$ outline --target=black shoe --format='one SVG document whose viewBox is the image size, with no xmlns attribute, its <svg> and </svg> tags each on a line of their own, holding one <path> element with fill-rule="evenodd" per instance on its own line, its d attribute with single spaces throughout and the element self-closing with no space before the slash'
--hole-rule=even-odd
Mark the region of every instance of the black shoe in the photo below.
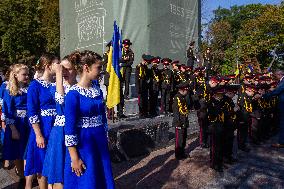
<svg viewBox="0 0 284 189">
<path fill-rule="evenodd" d="M 189 157 L 187 156 L 189 155 L 183 154 L 175 157 L 177 158 L 175 159 L 179 160 L 183 160 Z"/>
<path fill-rule="evenodd" d="M 241 147 L 240 150 L 248 153 L 249 151 L 250 153 L 250 149 L 247 147 Z"/>
<path fill-rule="evenodd" d="M 222 173 L 223 172 L 223 168 L 222 167 L 218 167 L 216 170 L 217 172 Z"/>
<path fill-rule="evenodd" d="M 127 116 L 123 114 L 121 115 L 119 115 L 118 118 L 120 119 L 127 118 Z"/>
</svg>

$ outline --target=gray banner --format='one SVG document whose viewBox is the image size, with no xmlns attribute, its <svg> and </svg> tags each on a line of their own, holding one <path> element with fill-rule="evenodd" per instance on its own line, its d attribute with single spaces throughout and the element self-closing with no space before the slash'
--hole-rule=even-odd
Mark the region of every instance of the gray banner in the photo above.
<svg viewBox="0 0 284 189">
<path fill-rule="evenodd" d="M 60 0 L 61 43 L 61 57 L 75 50 L 81 50 L 88 49 L 102 54 L 105 50 L 105 45 L 111 40 L 113 29 L 113 21 L 116 20 L 123 33 L 123 38 L 129 38 L 133 44 L 132 48 L 135 54 L 135 60 L 134 64 L 136 65 L 140 62 L 142 53 L 148 53 L 156 56 L 167 57 L 179 60 L 185 63 L 186 59 L 186 51 L 188 43 L 193 40 L 198 41 L 200 34 L 200 0 Z"/>
</svg>

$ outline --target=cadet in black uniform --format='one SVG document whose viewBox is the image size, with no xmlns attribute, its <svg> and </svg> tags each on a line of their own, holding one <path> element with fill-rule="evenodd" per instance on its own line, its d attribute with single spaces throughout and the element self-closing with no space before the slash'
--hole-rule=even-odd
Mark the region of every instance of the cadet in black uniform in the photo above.
<svg viewBox="0 0 284 189">
<path fill-rule="evenodd" d="M 123 82 L 125 87 L 124 92 L 124 97 L 125 99 L 129 99 L 129 88 L 131 75 L 132 69 L 132 65 L 134 61 L 134 54 L 132 50 L 130 49 L 130 45 L 132 45 L 132 44 L 129 39 L 124 39 L 122 44 L 123 44 L 122 54 L 122 58 L 120 60 L 120 65 L 122 69 L 122 74 Z"/>
<path fill-rule="evenodd" d="M 244 93 L 243 93 L 239 96 L 238 101 L 237 103 L 240 108 L 239 117 L 238 136 L 238 146 L 240 150 L 247 152 L 251 151 L 250 150 L 246 145 L 248 136 L 248 129 L 250 128 L 251 120 L 251 114 L 253 111 L 253 97 L 255 89 L 255 86 L 250 84 L 246 84 L 248 85 L 244 85 Z"/>
<path fill-rule="evenodd" d="M 172 97 L 171 100 L 172 100 L 175 95 L 176 94 L 178 90 L 177 86 L 180 82 L 180 74 L 179 65 L 179 61 L 174 61 L 170 64 L 172 64 L 173 80 L 172 86 L 173 85 L 171 97 Z"/>
<path fill-rule="evenodd" d="M 204 60 L 204 65 L 206 68 L 206 76 L 207 78 L 211 75 L 212 71 L 211 71 L 213 59 L 213 57 L 211 53 L 211 49 L 212 48 L 208 47 L 205 52 L 203 56 Z"/>
<path fill-rule="evenodd" d="M 161 100 L 162 110 L 164 111 L 165 115 L 168 115 L 170 111 L 170 104 L 171 96 L 171 92 L 173 88 L 173 74 L 172 70 L 169 69 L 169 66 L 172 61 L 172 60 L 168 58 L 164 58 L 163 60 L 162 58 L 162 62 L 164 66 L 164 68 L 162 72 L 162 78 L 161 89 L 162 93 Z"/>
<path fill-rule="evenodd" d="M 150 117 L 154 117 L 158 115 L 158 98 L 162 79 L 161 70 L 159 70 L 158 66 L 160 62 L 160 57 L 156 57 L 151 60 L 152 65 L 151 69 L 149 69 L 150 82 L 149 87 L 149 111 Z"/>
<path fill-rule="evenodd" d="M 107 50 L 103 55 L 103 64 L 104 80 L 104 84 L 106 87 L 106 91 L 108 95 L 109 78 L 110 77 L 108 72 L 106 71 L 107 67 L 108 59 L 108 55 L 110 50 L 111 44 L 112 46 L 111 42 L 111 41 L 105 46 L 109 48 Z M 108 119 L 112 119 L 112 114 L 113 112 L 112 111 L 114 110 L 107 108 L 107 117 Z"/>
<path fill-rule="evenodd" d="M 175 142 L 175 155 L 176 159 L 183 159 L 187 157 L 185 153 L 186 140 L 187 136 L 187 129 L 189 125 L 188 117 L 189 111 L 186 101 L 185 96 L 187 95 L 188 89 L 188 83 L 186 82 L 182 82 L 177 86 L 178 90 L 178 93 L 174 96 L 172 108 L 173 110 L 173 127 L 175 127 L 175 135 L 176 133 Z"/>
<path fill-rule="evenodd" d="M 224 139 L 224 126 L 225 108 L 224 110 L 225 104 L 223 99 L 224 93 L 224 87 L 222 86 L 218 86 L 211 90 L 213 95 L 208 104 L 208 118 L 209 122 L 210 138 L 210 156 L 211 168 L 219 172 L 223 172 L 223 161 Z"/>
<path fill-rule="evenodd" d="M 187 59 L 188 57 L 187 66 L 190 67 L 192 69 L 193 69 L 195 58 L 194 53 L 194 49 L 195 41 L 192 41 L 189 45 L 189 47 L 187 51 Z"/>
<path fill-rule="evenodd" d="M 238 91 L 240 86 L 238 85 L 227 85 L 226 87 L 225 85 L 226 91 L 226 92 L 224 96 L 225 110 L 224 134 L 224 157 L 227 162 L 231 164 L 232 163 L 236 161 L 236 160 L 233 156 L 233 146 L 234 136 L 234 132 L 237 128 L 238 124 L 237 115 L 236 111 L 238 111 L 238 109 L 233 101 L 233 97 L 235 96 Z"/>
<path fill-rule="evenodd" d="M 141 63 L 137 65 L 136 70 L 135 78 L 136 88 L 138 96 L 139 114 L 139 118 L 144 118 L 148 117 L 148 90 L 150 78 L 149 77 L 149 71 L 147 66 L 149 62 L 153 59 L 153 56 L 143 54 L 142 57 L 142 61 Z"/>
</svg>

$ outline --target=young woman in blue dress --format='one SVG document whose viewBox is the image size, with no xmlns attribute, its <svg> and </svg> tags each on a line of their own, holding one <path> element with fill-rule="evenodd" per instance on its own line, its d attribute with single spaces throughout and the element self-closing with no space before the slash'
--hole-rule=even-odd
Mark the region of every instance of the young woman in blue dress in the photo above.
<svg viewBox="0 0 284 189">
<path fill-rule="evenodd" d="M 107 136 L 107 122 L 105 108 L 102 91 L 100 89 L 98 85 L 93 85 L 92 81 L 98 79 L 100 75 L 102 64 L 102 57 L 96 53 L 89 51 L 83 51 L 81 54 L 80 62 L 76 65 L 78 73 L 80 73 L 80 80 L 77 85 L 72 86 L 66 96 L 65 103 L 65 117 L 69 119 L 65 119 L 65 144 L 68 148 L 68 152 L 66 152 L 64 175 L 64 188 L 81 189 L 114 189 L 114 183 L 108 147 Z"/>
<path fill-rule="evenodd" d="M 32 181 L 34 176 L 36 174 L 40 189 L 44 189 L 48 187 L 47 186 L 46 178 L 42 176 L 42 172 L 43 164 L 45 156 L 47 144 L 50 132 L 55 120 L 56 112 L 56 106 L 55 102 L 54 97 L 51 92 L 52 88 L 55 84 L 52 83 L 55 75 L 55 65 L 59 63 L 57 58 L 54 55 L 46 54 L 41 56 L 38 63 L 35 67 L 43 73 L 42 77 L 32 81 L 28 89 L 27 100 L 27 109 L 29 121 L 32 127 L 29 138 L 26 151 L 25 157 L 26 161 L 24 173 L 26 177 L 26 189 L 32 189 Z"/>
<path fill-rule="evenodd" d="M 7 90 L 5 90 L 3 102 L 3 111 L 5 115 L 5 119 L 6 127 L 4 136 L 3 153 L 3 159 L 8 160 L 15 161 L 16 171 L 19 176 L 23 178 L 24 176 L 24 154 L 29 134 L 30 128 L 28 124 L 27 113 L 27 89 L 29 81 L 29 70 L 27 66 L 22 64 L 15 64 L 12 69 L 10 74 L 9 81 L 7 85 Z"/>
<path fill-rule="evenodd" d="M 1 142 L 3 146 L 4 141 L 5 127 L 6 129 L 5 119 L 5 115 L 3 111 L 2 110 L 4 94 L 7 89 L 7 85 L 9 80 L 10 72 L 13 68 L 13 65 L 11 65 L 8 69 L 5 74 L 5 81 L 1 84 L 0 91 L 0 100 L 1 116 Z M 9 160 L 4 160 L 3 167 L 5 169 L 11 169 L 12 167 L 12 165 Z"/>
<path fill-rule="evenodd" d="M 78 63 L 80 56 L 80 52 L 76 51 L 67 56 L 62 60 L 60 64 L 56 66 L 56 90 L 55 94 L 56 108 L 56 113 L 57 113 L 54 125 L 51 131 L 48 143 L 46 155 L 43 167 L 43 176 L 47 177 L 47 180 L 50 187 L 54 189 L 59 189 L 63 188 L 64 167 L 65 157 L 66 150 L 64 140 L 64 129 L 65 123 L 64 108 L 65 104 L 64 102 L 65 94 L 69 91 L 70 87 L 76 84 L 76 77 L 77 73 L 75 67 L 77 61 Z"/>
</svg>

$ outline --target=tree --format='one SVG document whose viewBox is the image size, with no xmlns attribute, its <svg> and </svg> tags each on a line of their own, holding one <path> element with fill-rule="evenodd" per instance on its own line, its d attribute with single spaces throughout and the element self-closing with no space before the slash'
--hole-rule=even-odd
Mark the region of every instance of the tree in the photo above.
<svg viewBox="0 0 284 189">
<path fill-rule="evenodd" d="M 0 54 L 1 58 L 7 59 L 10 64 L 19 61 L 26 62 L 31 60 L 35 57 L 39 57 L 43 52 L 51 52 L 59 55 L 59 37 L 60 39 L 59 30 L 59 9 L 58 0 L 9 0 L 0 0 L 0 40 L 1 44 L 0 49 Z"/>
</svg>

